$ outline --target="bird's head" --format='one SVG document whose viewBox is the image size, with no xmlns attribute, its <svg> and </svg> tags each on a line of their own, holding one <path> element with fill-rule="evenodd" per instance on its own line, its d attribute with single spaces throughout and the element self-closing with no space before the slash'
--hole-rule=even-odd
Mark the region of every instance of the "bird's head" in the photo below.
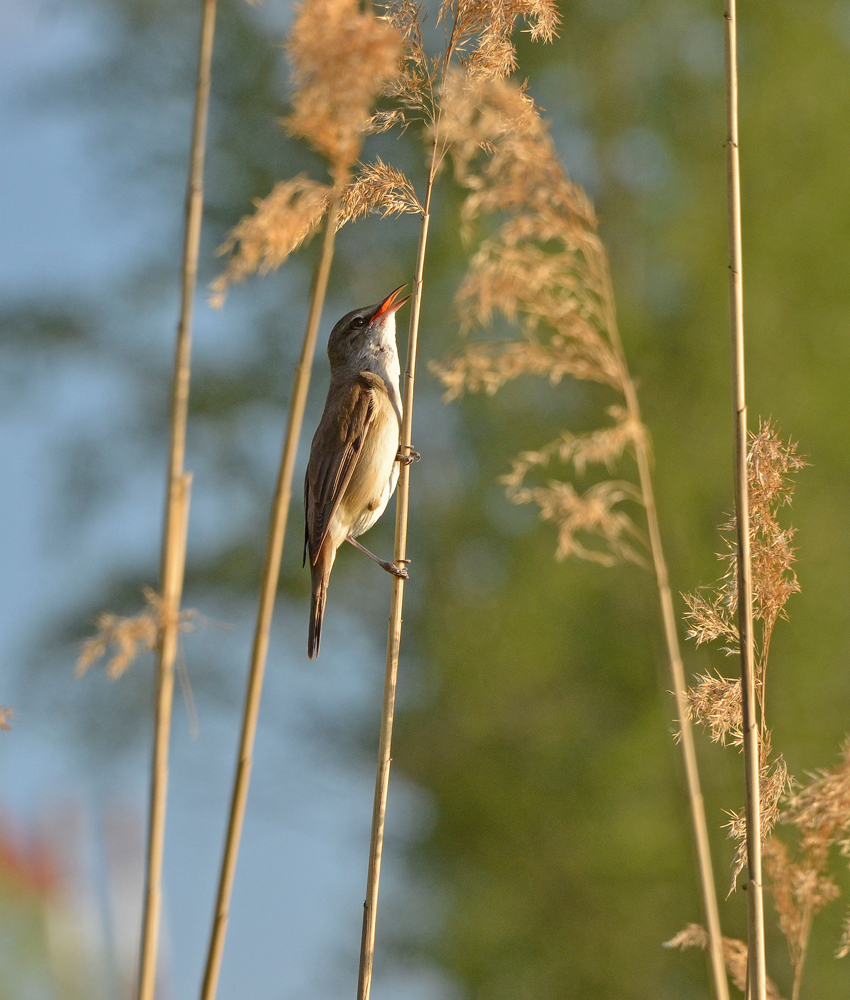
<svg viewBox="0 0 850 1000">
<path fill-rule="evenodd" d="M 352 368 L 358 369 L 374 353 L 388 350 L 396 354 L 395 312 L 409 300 L 409 295 L 396 301 L 396 297 L 403 288 L 402 284 L 379 303 L 351 311 L 336 323 L 329 337 L 328 352 L 332 372 L 339 369 Z"/>
</svg>

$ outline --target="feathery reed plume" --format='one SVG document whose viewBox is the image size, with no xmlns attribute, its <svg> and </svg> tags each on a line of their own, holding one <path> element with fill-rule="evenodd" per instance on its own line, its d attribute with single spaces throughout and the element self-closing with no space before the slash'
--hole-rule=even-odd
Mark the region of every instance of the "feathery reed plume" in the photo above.
<svg viewBox="0 0 850 1000">
<path fill-rule="evenodd" d="M 14 710 L 6 707 L 0 706 L 0 730 L 9 731 L 12 727 L 11 722 L 14 717 Z"/>
<path fill-rule="evenodd" d="M 813 917 L 840 893 L 827 868 L 833 846 L 845 855 L 850 847 L 850 743 L 845 744 L 842 760 L 833 770 L 819 772 L 802 788 L 789 777 L 782 754 L 772 754 L 772 734 L 765 721 L 765 681 L 772 634 L 777 621 L 787 617 L 786 602 L 800 589 L 795 572 L 794 529 L 781 526 L 778 515 L 791 501 L 795 485 L 792 476 L 808 463 L 797 455 L 795 443 L 783 441 L 770 420 L 761 422 L 758 433 L 751 436 L 747 462 L 749 493 L 749 537 L 752 560 L 754 679 L 759 737 L 760 839 L 779 926 L 786 939 L 794 975 L 792 1000 L 799 998 Z M 737 653 L 740 643 L 735 617 L 738 603 L 737 549 L 729 536 L 736 528 L 734 519 L 721 526 L 727 550 L 717 556 L 726 569 L 717 583 L 686 596 L 689 636 L 698 644 L 719 640 L 728 656 Z M 709 729 L 712 740 L 744 748 L 741 680 L 716 675 L 700 675 L 695 686 L 687 692 L 691 717 Z M 746 862 L 749 815 L 743 810 L 730 814 L 729 835 L 739 843 L 733 861 L 732 891 Z M 773 832 L 776 826 L 794 832 L 794 850 Z M 850 953 L 850 940 L 844 933 L 837 957 Z"/>
<path fill-rule="evenodd" d="M 121 677 L 139 656 L 156 649 L 164 626 L 165 616 L 164 602 L 152 588 L 144 587 L 143 592 L 146 603 L 144 610 L 135 616 L 118 616 L 111 613 L 99 613 L 96 622 L 97 633 L 83 642 L 75 670 L 76 677 L 81 677 L 93 665 L 106 656 L 110 649 L 114 650 L 106 665 L 107 676 L 114 680 Z M 176 630 L 182 634 L 193 632 L 200 617 L 194 609 L 180 610 Z"/>
<path fill-rule="evenodd" d="M 451 147 L 456 176 L 468 191 L 461 213 L 466 236 L 480 216 L 496 215 L 501 221 L 494 234 L 482 240 L 473 255 L 456 299 L 464 332 L 489 325 L 497 313 L 519 328 L 519 338 L 506 341 L 468 341 L 455 356 L 434 367 L 452 400 L 468 392 L 496 393 L 507 382 L 526 374 L 539 375 L 555 385 L 568 376 L 605 385 L 622 399 L 607 411 L 613 423 L 583 436 L 564 432 L 554 442 L 519 455 L 502 481 L 514 503 L 536 503 L 542 519 L 557 525 L 559 559 L 571 555 L 608 565 L 623 561 L 645 565 L 649 553 L 655 573 L 676 704 L 710 945 L 712 972 L 717 996 L 725 1000 L 728 993 L 707 828 L 686 701 L 686 686 L 654 498 L 649 437 L 641 418 L 635 384 L 629 374 L 618 331 L 608 261 L 591 204 L 581 188 L 569 180 L 557 156 L 543 120 L 525 90 L 504 79 L 483 80 L 475 74 L 448 79 L 438 134 Z M 557 460 L 581 475 L 593 464 L 612 470 L 628 451 L 635 456 L 640 482 L 604 481 L 580 494 L 570 482 L 534 480 Z M 637 526 L 631 509 L 644 506 L 649 537 Z"/>
<path fill-rule="evenodd" d="M 300 175 L 287 181 L 277 183 L 269 195 L 255 201 L 255 214 L 242 218 L 218 250 L 219 255 L 232 254 L 223 273 L 212 284 L 211 304 L 218 309 L 223 303 L 228 287 L 257 272 L 264 273 L 279 267 L 291 253 L 310 240 L 318 229 L 327 210 L 331 187 Z"/>
<path fill-rule="evenodd" d="M 747 945 L 742 941 L 724 936 L 722 940 L 724 961 L 729 974 L 736 987 L 743 992 L 747 992 L 748 958 Z M 664 943 L 664 947 L 683 950 L 696 947 L 705 950 L 708 944 L 708 935 L 704 928 L 692 922 L 670 940 Z M 766 1000 L 782 1000 L 782 997 L 774 983 L 768 978 L 766 982 Z"/>
<path fill-rule="evenodd" d="M 756 703 L 760 734 L 759 763 L 761 790 L 760 813 L 761 840 L 764 845 L 777 819 L 779 802 L 789 780 L 783 756 L 771 757 L 771 737 L 765 723 L 764 696 L 767 661 L 774 628 L 779 618 L 787 618 L 785 603 L 799 588 L 794 567 L 794 528 L 784 528 L 779 521 L 779 511 L 791 503 L 794 487 L 791 475 L 807 465 L 796 453 L 796 444 L 783 442 L 771 420 L 766 420 L 751 437 L 747 461 L 749 485 L 749 538 L 753 569 L 752 578 L 753 619 L 759 624 L 753 635 Z M 731 537 L 737 529 L 734 518 L 721 525 L 726 551 L 717 556 L 726 567 L 718 583 L 684 595 L 689 637 L 698 645 L 720 639 L 727 654 L 735 655 L 740 647 L 736 616 L 738 608 L 738 551 Z M 710 729 L 712 740 L 744 748 L 744 735 L 740 679 L 725 678 L 720 675 L 702 675 L 688 694 L 690 716 Z M 746 818 L 743 812 L 731 814 L 730 836 L 739 842 L 733 865 L 732 889 L 746 862 Z"/>
<path fill-rule="evenodd" d="M 306 139 L 327 158 L 332 184 L 328 186 L 301 178 L 279 184 L 258 206 L 254 216 L 243 220 L 230 236 L 229 247 L 239 249 L 213 290 L 222 296 L 229 282 L 252 271 L 278 267 L 290 252 L 316 232 L 325 218 L 321 251 L 315 271 L 305 332 L 294 384 L 271 515 L 228 824 L 201 993 L 202 1000 L 213 1000 L 216 993 L 228 922 L 230 904 L 253 761 L 253 752 L 271 625 L 292 490 L 292 480 L 320 321 L 327 289 L 343 197 L 351 169 L 367 132 L 372 131 L 371 104 L 388 78 L 396 72 L 403 42 L 399 33 L 368 10 L 361 13 L 356 0 L 306 0 L 299 8 L 287 45 L 293 72 L 293 114 L 284 122 L 291 132 Z"/>
<path fill-rule="evenodd" d="M 833 769 L 816 772 L 805 786 L 794 786 L 784 799 L 780 820 L 781 826 L 793 828 L 796 834 L 796 844 L 793 856 L 788 847 L 774 835 L 765 846 L 765 859 L 780 928 L 786 938 L 794 974 L 792 1000 L 798 1000 L 811 931 L 813 916 L 841 894 L 828 868 L 832 849 L 836 848 L 843 857 L 850 856 L 850 741 L 845 741 L 841 760 Z M 850 954 L 850 909 L 846 917 L 836 957 L 843 958 Z"/>
</svg>

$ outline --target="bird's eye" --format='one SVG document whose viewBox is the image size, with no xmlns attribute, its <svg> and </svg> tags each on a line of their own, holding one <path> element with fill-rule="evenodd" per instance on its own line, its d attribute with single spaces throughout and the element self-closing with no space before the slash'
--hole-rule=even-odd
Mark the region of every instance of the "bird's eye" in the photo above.
<svg viewBox="0 0 850 1000">
<path fill-rule="evenodd" d="M 365 318 L 361 316 L 356 316 L 352 321 L 352 326 L 356 328 L 360 328 L 364 326 L 366 322 Z"/>
</svg>

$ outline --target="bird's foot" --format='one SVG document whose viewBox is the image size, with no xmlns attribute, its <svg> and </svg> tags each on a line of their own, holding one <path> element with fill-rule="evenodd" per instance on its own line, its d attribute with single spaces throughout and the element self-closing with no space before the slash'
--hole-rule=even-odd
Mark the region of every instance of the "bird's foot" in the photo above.
<svg viewBox="0 0 850 1000">
<path fill-rule="evenodd" d="M 401 464 L 407 466 L 421 459 L 421 454 L 409 446 L 402 446 L 399 450 L 395 460 Z"/>
<path fill-rule="evenodd" d="M 352 536 L 348 535 L 346 540 L 370 558 L 390 574 L 405 580 L 409 579 L 409 575 L 405 565 L 399 565 L 391 561 L 382 559 L 370 551 Z M 398 562 L 405 564 L 409 563 L 410 559 L 403 559 Z"/>
<path fill-rule="evenodd" d="M 407 568 L 391 562 L 387 562 L 382 564 L 384 568 L 394 576 L 401 579 L 408 580 L 410 579 Z M 402 562 L 408 563 L 410 560 L 402 560 Z"/>
</svg>

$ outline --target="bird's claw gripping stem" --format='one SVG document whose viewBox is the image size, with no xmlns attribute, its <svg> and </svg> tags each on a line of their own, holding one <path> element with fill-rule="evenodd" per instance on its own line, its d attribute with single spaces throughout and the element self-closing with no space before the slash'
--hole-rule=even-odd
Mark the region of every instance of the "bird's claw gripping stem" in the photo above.
<svg viewBox="0 0 850 1000">
<path fill-rule="evenodd" d="M 408 466 L 415 461 L 419 461 L 421 458 L 421 454 L 410 446 L 404 446 L 400 447 L 396 457 L 396 461 L 403 465 Z M 408 449 L 405 454 L 404 449 Z"/>
</svg>

